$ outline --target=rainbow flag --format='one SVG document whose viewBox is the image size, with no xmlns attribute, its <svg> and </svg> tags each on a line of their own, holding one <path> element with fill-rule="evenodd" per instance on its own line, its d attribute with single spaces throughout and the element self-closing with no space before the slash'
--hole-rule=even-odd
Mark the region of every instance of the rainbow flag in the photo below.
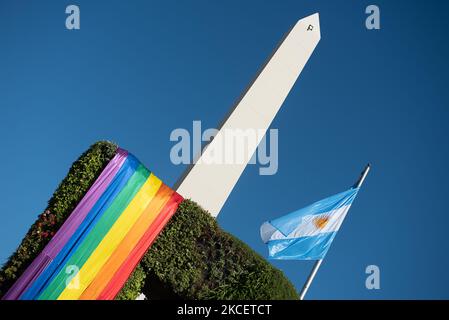
<svg viewBox="0 0 449 320">
<path fill-rule="evenodd" d="M 83 198 L 47 245 L 9 290 L 3 298 L 9 300 L 19 299 L 24 300 L 101 299 L 105 300 L 114 299 L 153 242 L 175 212 L 183 198 L 166 185 L 138 161 L 133 155 L 122 149 L 118 149 L 116 155 L 108 164 Z"/>
</svg>

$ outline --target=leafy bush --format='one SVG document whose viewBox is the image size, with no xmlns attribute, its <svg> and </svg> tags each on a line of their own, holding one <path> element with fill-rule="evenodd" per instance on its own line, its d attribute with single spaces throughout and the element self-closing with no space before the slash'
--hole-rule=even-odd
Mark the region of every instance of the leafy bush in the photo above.
<svg viewBox="0 0 449 320">
<path fill-rule="evenodd" d="M 141 291 L 150 299 L 157 299 L 163 297 L 189 299 L 298 299 L 298 295 L 292 285 L 285 277 L 282 272 L 272 266 L 245 244 L 220 228 L 214 218 L 194 202 L 186 199 L 181 204 L 177 211 L 140 263 L 137 273 L 141 275 L 142 269 L 147 277 L 146 281 L 139 276 L 132 276 L 117 298 L 122 299 L 135 298 Z"/>
<path fill-rule="evenodd" d="M 117 299 L 134 299 L 142 292 L 151 299 L 298 299 L 297 293 L 292 285 L 279 270 L 273 267 L 245 244 L 220 228 L 215 220 L 204 210 L 191 200 L 185 200 L 140 263 L 118 295 Z M 0 298 L 6 292 L 49 241 L 87 191 L 116 152 L 117 146 L 113 143 L 101 141 L 93 145 L 73 164 L 66 177 L 61 183 L 50 200 L 46 210 L 31 227 L 17 250 L 8 260 L 0 271 Z"/>
</svg>

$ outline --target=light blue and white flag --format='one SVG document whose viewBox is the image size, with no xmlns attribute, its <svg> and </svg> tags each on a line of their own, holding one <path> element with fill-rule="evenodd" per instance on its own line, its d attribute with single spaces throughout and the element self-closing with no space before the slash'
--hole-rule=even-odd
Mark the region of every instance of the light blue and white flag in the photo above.
<svg viewBox="0 0 449 320">
<path fill-rule="evenodd" d="M 349 209 L 358 192 L 359 188 L 352 188 L 344 192 L 332 196 L 312 204 L 306 207 L 279 218 L 264 223 L 261 227 L 261 236 L 263 241 L 268 244 L 269 253 L 269 257 L 274 259 L 297 260 L 316 260 L 323 259 L 327 252 Z"/>
</svg>

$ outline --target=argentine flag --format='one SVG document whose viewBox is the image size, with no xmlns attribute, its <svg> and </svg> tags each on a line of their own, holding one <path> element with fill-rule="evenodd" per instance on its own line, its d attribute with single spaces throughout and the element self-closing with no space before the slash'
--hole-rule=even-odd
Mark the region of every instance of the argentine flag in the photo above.
<svg viewBox="0 0 449 320">
<path fill-rule="evenodd" d="M 261 227 L 261 238 L 268 245 L 269 257 L 274 259 L 297 260 L 319 260 L 324 258 L 351 205 L 357 194 L 360 188 L 352 188 L 348 190 L 314 203 L 306 207 L 279 218 L 264 223 Z"/>
</svg>

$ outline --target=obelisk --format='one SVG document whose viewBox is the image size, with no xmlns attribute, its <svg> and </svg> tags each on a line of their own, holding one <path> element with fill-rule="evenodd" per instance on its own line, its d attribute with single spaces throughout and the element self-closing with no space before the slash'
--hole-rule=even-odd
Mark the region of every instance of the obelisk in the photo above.
<svg viewBox="0 0 449 320">
<path fill-rule="evenodd" d="M 238 102 L 234 106 L 232 111 L 222 124 L 214 138 L 204 149 L 197 162 L 191 165 L 175 186 L 176 191 L 186 198 L 190 198 L 210 212 L 213 217 L 217 216 L 263 137 L 260 133 L 256 139 L 248 142 L 242 150 L 242 145 L 232 145 L 232 141 L 226 141 L 226 132 L 236 131 L 245 132 L 249 130 L 266 133 L 273 120 L 320 40 L 319 14 L 315 13 L 298 21 L 287 34 Z M 245 161 L 236 161 L 232 163 L 224 162 L 218 163 L 209 161 L 215 157 L 212 153 L 218 150 L 226 150 L 228 158 L 233 158 L 231 153 L 249 153 Z"/>
</svg>

